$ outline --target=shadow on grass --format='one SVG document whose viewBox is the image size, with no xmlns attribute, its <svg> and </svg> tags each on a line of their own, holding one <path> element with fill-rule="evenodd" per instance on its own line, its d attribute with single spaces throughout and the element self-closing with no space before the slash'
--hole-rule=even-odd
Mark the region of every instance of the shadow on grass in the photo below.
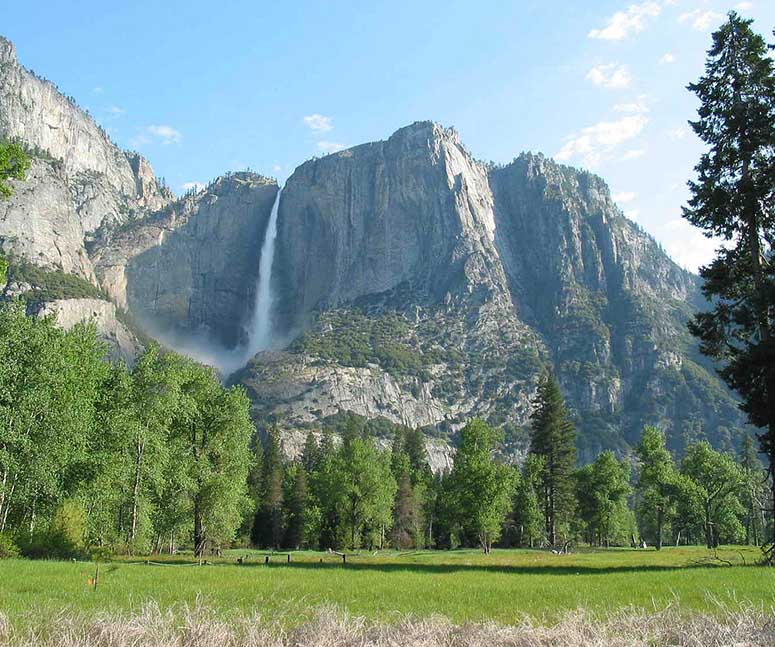
<svg viewBox="0 0 775 647">
<path fill-rule="evenodd" d="M 697 569 L 712 569 L 732 566 L 741 567 L 755 567 L 755 564 L 730 564 L 714 561 L 689 563 L 684 565 L 631 565 L 594 567 L 577 565 L 548 564 L 539 566 L 487 564 L 451 564 L 383 563 L 360 561 L 358 556 L 348 555 L 346 565 L 340 559 L 326 558 L 319 562 L 303 561 L 292 561 L 288 563 L 283 559 L 266 564 L 263 560 L 247 561 L 241 564 L 223 561 L 207 562 L 207 566 L 236 566 L 249 569 L 338 570 L 357 572 L 407 573 L 412 572 L 427 574 L 445 574 L 471 572 L 510 574 L 555 575 L 606 575 L 615 574 L 683 571 Z M 173 558 L 158 562 L 151 560 L 125 560 L 125 564 L 149 564 L 161 566 L 196 566 L 197 563 L 185 558 L 177 559 Z"/>
</svg>

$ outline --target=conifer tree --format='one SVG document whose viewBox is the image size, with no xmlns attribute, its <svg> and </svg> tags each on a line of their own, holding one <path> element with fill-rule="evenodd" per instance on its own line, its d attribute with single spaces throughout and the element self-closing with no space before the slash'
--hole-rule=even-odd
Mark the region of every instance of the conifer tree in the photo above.
<svg viewBox="0 0 775 647">
<path fill-rule="evenodd" d="M 534 409 L 531 419 L 531 440 L 530 453 L 543 457 L 542 491 L 541 493 L 547 537 L 550 545 L 556 545 L 561 528 L 566 527 L 574 517 L 576 505 L 574 476 L 576 465 L 576 431 L 565 406 L 558 384 L 551 374 L 547 373 L 540 381 L 536 397 L 533 402 Z"/>
<path fill-rule="evenodd" d="M 715 304 L 711 311 L 698 314 L 690 324 L 690 331 L 701 340 L 701 351 L 721 362 L 720 376 L 742 396 L 743 406 L 753 424 L 764 429 L 760 437 L 762 451 L 768 456 L 770 477 L 775 469 L 775 259 L 773 248 L 775 237 L 775 75 L 765 40 L 751 29 L 751 22 L 730 11 L 726 24 L 714 33 L 703 76 L 688 88 L 700 98 L 699 119 L 690 125 L 709 148 L 696 166 L 698 179 L 689 183 L 692 196 L 683 216 L 710 236 L 720 237 L 726 242 L 709 266 L 701 268 L 704 294 Z M 775 513 L 774 494 L 770 505 Z"/>
</svg>

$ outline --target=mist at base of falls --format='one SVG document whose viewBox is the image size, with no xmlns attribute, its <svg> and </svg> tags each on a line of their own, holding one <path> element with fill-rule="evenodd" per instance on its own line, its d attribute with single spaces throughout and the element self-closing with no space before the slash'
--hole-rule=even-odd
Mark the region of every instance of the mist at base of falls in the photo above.
<svg viewBox="0 0 775 647">
<path fill-rule="evenodd" d="M 214 367 L 223 377 L 227 377 L 245 366 L 258 352 L 275 348 L 283 341 L 276 338 L 273 331 L 271 317 L 274 299 L 271 289 L 271 273 L 274 257 L 278 215 L 282 188 L 279 188 L 272 207 L 259 258 L 259 266 L 254 300 L 251 317 L 245 326 L 246 342 L 230 349 L 214 341 L 207 331 L 192 332 L 161 326 L 151 320 L 144 319 L 140 321 L 147 333 L 164 345 L 199 362 Z"/>
</svg>

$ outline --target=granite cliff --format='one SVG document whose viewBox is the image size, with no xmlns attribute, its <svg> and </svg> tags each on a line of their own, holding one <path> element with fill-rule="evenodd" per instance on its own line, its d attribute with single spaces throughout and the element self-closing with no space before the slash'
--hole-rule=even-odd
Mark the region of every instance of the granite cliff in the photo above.
<svg viewBox="0 0 775 647">
<path fill-rule="evenodd" d="M 417 122 L 387 138 L 303 163 L 287 181 L 279 203 L 276 249 L 271 269 L 273 348 L 247 360 L 262 246 L 279 186 L 274 180 L 249 172 L 228 174 L 176 200 L 141 156 L 118 149 L 92 118 L 52 86 L 18 64 L 12 44 L 0 38 L 0 138 L 22 141 L 34 158 L 26 181 L 15 183 L 13 198 L 0 203 L 0 252 L 12 261 L 4 296 L 27 295 L 32 312 L 56 313 L 63 326 L 91 318 L 119 356 L 130 359 L 140 346 L 134 326 L 180 350 L 231 368 L 248 364 L 229 378 L 247 386 L 260 429 L 272 423 L 284 431 L 291 454 L 307 431 L 357 413 L 387 435 L 392 424 L 426 428 L 437 468 L 448 462 L 448 444 L 468 417 L 482 416 L 505 431 L 504 450 L 517 457 L 525 450 L 532 395 L 538 378 L 549 365 L 556 372 L 579 425 L 581 458 L 590 459 L 605 447 L 627 453 L 646 422 L 663 426 L 675 450 L 700 436 L 730 447 L 733 428 L 743 424 L 734 399 L 699 355 L 684 323 L 702 303 L 697 278 L 672 262 L 654 240 L 621 214 L 602 179 L 534 154 L 523 154 L 504 167 L 477 161 L 466 151 L 455 131 L 431 122 Z"/>
</svg>

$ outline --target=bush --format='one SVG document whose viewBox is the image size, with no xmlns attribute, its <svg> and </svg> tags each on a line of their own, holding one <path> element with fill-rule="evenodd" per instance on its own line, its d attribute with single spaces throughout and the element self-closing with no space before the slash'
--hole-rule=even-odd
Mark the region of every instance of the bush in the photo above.
<svg viewBox="0 0 775 647">
<path fill-rule="evenodd" d="M 20 554 L 19 548 L 9 534 L 5 533 L 0 533 L 0 559 L 5 559 L 18 557 Z"/>
<path fill-rule="evenodd" d="M 85 514 L 82 507 L 76 501 L 64 501 L 56 511 L 49 527 L 21 537 L 19 543 L 22 555 L 32 559 L 84 559 L 88 557 L 84 540 L 86 527 L 85 522 Z"/>
</svg>

